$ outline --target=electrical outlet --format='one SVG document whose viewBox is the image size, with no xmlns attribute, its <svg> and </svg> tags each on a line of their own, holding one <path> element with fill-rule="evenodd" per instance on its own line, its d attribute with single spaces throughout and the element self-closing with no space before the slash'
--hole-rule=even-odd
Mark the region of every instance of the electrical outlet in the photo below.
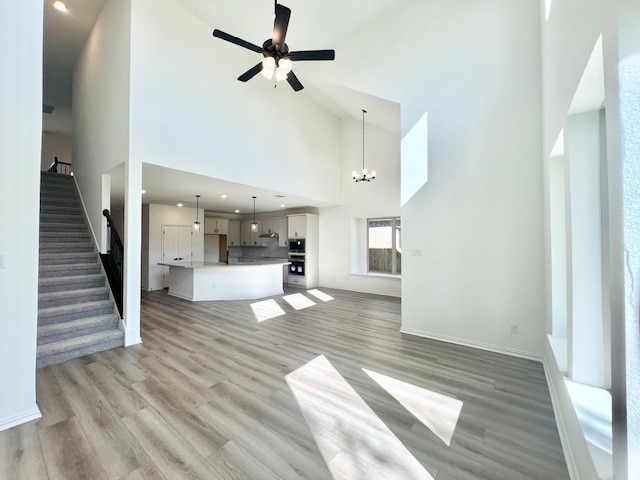
<svg viewBox="0 0 640 480">
<path fill-rule="evenodd" d="M 216 289 L 216 284 L 214 284 L 216 283 L 212 284 L 212 289 Z"/>
<path fill-rule="evenodd" d="M 519 324 L 510 324 L 510 333 L 515 335 L 519 334 Z"/>
<path fill-rule="evenodd" d="M 5 261 L 5 256 L 2 254 L 0 254 L 0 269 L 4 269 L 6 268 Z"/>
<path fill-rule="evenodd" d="M 414 249 L 411 251 L 411 255 L 414 257 L 422 257 L 422 253 L 423 253 L 422 249 Z"/>
</svg>

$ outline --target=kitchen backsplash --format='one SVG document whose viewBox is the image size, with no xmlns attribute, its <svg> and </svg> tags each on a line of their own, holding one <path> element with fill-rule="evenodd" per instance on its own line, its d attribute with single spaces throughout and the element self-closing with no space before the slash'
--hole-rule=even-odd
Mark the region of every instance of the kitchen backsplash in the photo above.
<svg viewBox="0 0 640 480">
<path fill-rule="evenodd" d="M 239 246 L 233 246 L 229 247 L 229 261 L 231 262 L 236 261 L 241 258 L 288 258 L 288 247 L 282 247 L 278 246 L 278 239 L 265 239 L 269 244 L 265 247 Z"/>
</svg>

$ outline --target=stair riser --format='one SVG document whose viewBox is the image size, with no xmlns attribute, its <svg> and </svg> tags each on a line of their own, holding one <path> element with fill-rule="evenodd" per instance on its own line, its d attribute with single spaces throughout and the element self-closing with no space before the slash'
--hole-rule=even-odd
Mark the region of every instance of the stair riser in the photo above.
<svg viewBox="0 0 640 480">
<path fill-rule="evenodd" d="M 45 244 L 40 244 L 40 253 L 45 254 L 52 253 L 50 254 L 58 253 L 73 252 L 71 253 L 93 252 L 95 251 L 92 243 L 80 244 L 61 243 L 51 244 Z"/>
<path fill-rule="evenodd" d="M 94 253 L 89 256 L 85 257 L 84 256 L 76 255 L 71 256 L 71 253 L 69 257 L 53 258 L 40 258 L 39 265 L 42 266 L 60 265 L 77 264 L 92 264 L 97 263 L 97 259 Z"/>
<path fill-rule="evenodd" d="M 72 331 L 63 333 L 56 335 L 52 335 L 44 337 L 38 337 L 37 344 L 39 345 L 43 345 L 54 342 L 68 339 L 99 332 L 118 328 L 118 320 L 116 316 L 110 321 L 91 326 L 87 328 L 79 328 Z"/>
<path fill-rule="evenodd" d="M 44 285 L 39 287 L 39 293 L 43 293 L 62 292 L 70 290 L 76 290 L 88 288 L 96 288 L 106 286 L 104 277 L 90 280 L 84 280 L 72 283 L 68 282 L 63 284 Z"/>
<path fill-rule="evenodd" d="M 64 194 L 57 194 L 53 195 L 41 196 L 40 201 L 41 206 L 48 205 L 78 206 L 78 201 L 77 197 Z"/>
<path fill-rule="evenodd" d="M 40 234 L 57 233 L 68 233 L 75 232 L 83 234 L 87 234 L 87 227 L 83 223 L 71 224 L 67 224 L 61 225 L 52 223 L 50 224 L 45 223 L 40 225 Z"/>
<path fill-rule="evenodd" d="M 86 224 L 83 216 L 79 215 L 51 214 L 47 214 L 45 215 L 41 214 L 40 219 L 40 225 L 44 226 L 51 223 L 56 224 L 64 223 L 67 224 L 75 224 L 84 226 L 86 229 Z"/>
<path fill-rule="evenodd" d="M 59 232 L 59 234 L 54 233 L 48 234 L 40 234 L 40 243 L 72 243 L 91 242 L 91 237 L 87 234 L 64 234 L 67 232 Z"/>
<path fill-rule="evenodd" d="M 79 205 L 51 205 L 48 204 L 40 206 L 40 212 L 45 215 L 49 214 L 70 215 L 78 216 L 82 216 L 83 212 Z"/>
<path fill-rule="evenodd" d="M 39 301 L 38 308 L 48 308 L 66 305 L 78 304 L 88 302 L 100 301 L 109 299 L 108 291 L 104 293 L 98 293 L 87 295 L 78 295 L 77 297 L 63 298 L 59 298 Z"/>
<path fill-rule="evenodd" d="M 82 266 L 75 266 L 68 268 L 62 268 L 49 271 L 40 271 L 39 276 L 42 279 L 47 278 L 64 277 L 86 275 L 92 275 L 99 274 L 101 271 L 99 264 Z"/>
<path fill-rule="evenodd" d="M 60 315 L 41 317 L 39 314 L 38 321 L 38 325 L 46 325 L 57 324 L 63 322 L 80 319 L 110 314 L 114 313 L 114 309 L 112 305 L 103 307 L 93 308 L 75 312 Z"/>
<path fill-rule="evenodd" d="M 55 200 L 60 199 L 67 199 L 69 200 L 78 201 L 78 197 L 75 188 L 66 188 L 62 189 L 41 189 L 40 193 L 40 197 L 41 201 Z"/>
<path fill-rule="evenodd" d="M 60 353 L 46 357 L 38 358 L 36 367 L 41 368 L 46 366 L 63 362 L 75 358 L 123 346 L 123 339 L 115 339 L 108 342 L 98 344 L 83 348 L 79 350 L 69 351 Z"/>
</svg>

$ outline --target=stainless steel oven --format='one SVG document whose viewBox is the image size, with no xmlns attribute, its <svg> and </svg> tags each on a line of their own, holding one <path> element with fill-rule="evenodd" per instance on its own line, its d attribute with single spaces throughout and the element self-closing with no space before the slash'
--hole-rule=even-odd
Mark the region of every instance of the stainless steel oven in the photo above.
<svg viewBox="0 0 640 480">
<path fill-rule="evenodd" d="M 292 253 L 304 253 L 305 251 L 305 239 L 290 239 L 289 242 L 289 252 Z"/>
<path fill-rule="evenodd" d="M 305 261 L 303 257 L 290 257 L 291 264 L 289 266 L 289 275 L 305 276 Z"/>
</svg>

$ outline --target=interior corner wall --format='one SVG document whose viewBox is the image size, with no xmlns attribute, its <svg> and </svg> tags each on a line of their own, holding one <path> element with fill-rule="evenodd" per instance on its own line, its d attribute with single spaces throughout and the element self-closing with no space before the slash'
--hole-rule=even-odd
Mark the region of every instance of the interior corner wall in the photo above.
<svg viewBox="0 0 640 480">
<path fill-rule="evenodd" d="M 53 162 L 56 156 L 60 162 L 72 163 L 72 139 L 71 135 L 60 133 L 49 132 L 43 131 L 42 136 L 41 170 L 46 171 Z"/>
<path fill-rule="evenodd" d="M 101 245 L 100 239 L 104 218 L 102 214 L 102 174 L 129 159 L 130 47 L 131 0 L 107 0 L 74 68 L 73 81 L 73 148 L 74 174 L 88 217 L 89 223 L 97 245 Z"/>
<path fill-rule="evenodd" d="M 24 0 L 1 10 L 0 17 L 0 103 L 0 140 L 5 158 L 11 162 L 11 169 L 0 176 L 0 231 L 0 332 L 0 431 L 40 417 L 36 401 L 35 386 L 38 288 L 40 158 L 42 121 L 43 0 Z"/>
<path fill-rule="evenodd" d="M 355 183 L 350 172 L 361 169 L 362 149 L 362 124 L 355 119 L 347 118 L 341 120 L 341 150 L 342 166 L 341 175 L 342 197 L 341 205 L 319 209 L 319 220 L 320 252 L 319 281 L 321 286 L 326 287 L 396 296 L 400 296 L 401 279 L 352 274 L 352 223 L 354 219 L 400 216 L 400 135 L 369 125 L 366 129 L 366 151 L 365 166 L 371 170 L 376 169 L 377 178 L 371 182 Z M 398 125 L 400 120 L 398 110 Z"/>
<path fill-rule="evenodd" d="M 142 245 L 142 254 L 148 258 L 142 262 L 147 267 L 147 271 L 142 273 L 142 288 L 149 290 L 158 290 L 163 288 L 162 281 L 162 267 L 157 264 L 162 261 L 162 225 L 183 226 L 192 226 L 196 216 L 196 209 L 194 208 L 168 206 L 166 205 L 150 204 L 143 207 L 143 243 L 145 239 L 144 231 L 148 231 L 146 238 L 148 243 Z M 202 227 L 199 232 L 193 232 L 193 261 L 204 261 L 204 231 Z M 201 207 L 198 212 L 199 218 L 204 219 L 205 213 Z"/>
<path fill-rule="evenodd" d="M 245 84 L 236 80 L 239 75 L 262 58 L 257 54 L 212 37 L 213 26 L 205 23 L 172 0 L 134 0 L 132 13 L 131 128 L 131 154 L 144 162 L 331 203 L 339 198 L 339 181 L 340 161 L 338 119 L 307 97 L 305 90 L 296 93 L 283 81 L 276 88 L 260 75 Z"/>
</svg>

